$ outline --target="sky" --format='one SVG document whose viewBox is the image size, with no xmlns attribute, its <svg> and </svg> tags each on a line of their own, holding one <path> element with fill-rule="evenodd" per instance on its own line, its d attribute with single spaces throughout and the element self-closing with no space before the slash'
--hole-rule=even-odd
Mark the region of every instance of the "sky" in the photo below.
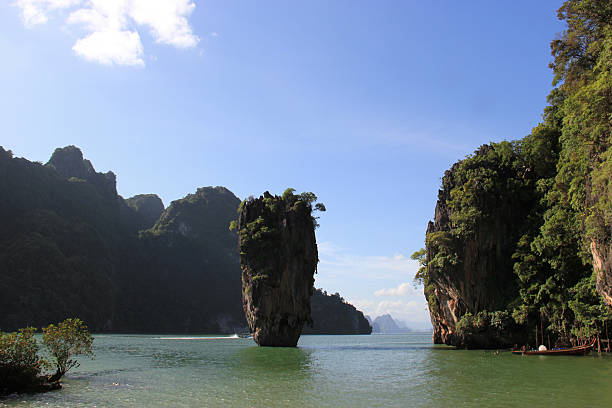
<svg viewBox="0 0 612 408">
<path fill-rule="evenodd" d="M 314 192 L 325 205 L 317 232 L 320 262 L 315 285 L 331 293 L 337 292 L 371 317 L 388 313 L 417 330 L 431 327 L 422 288 L 411 283 L 418 266 L 408 257 L 423 246 L 427 222 L 432 219 L 443 172 L 483 143 L 522 138 L 539 122 L 552 83 L 549 42 L 565 28 L 555 15 L 562 1 L 370 1 L 348 0 L 321 1 L 79 0 L 10 0 L 0 2 L 0 145 L 29 160 L 46 162 L 56 147 L 78 145 L 97 170 L 115 172 L 119 194 L 125 197 L 143 193 L 158 193 L 166 206 L 202 186 L 226 186 L 241 198 L 269 191 L 280 195 L 287 187 Z"/>
</svg>

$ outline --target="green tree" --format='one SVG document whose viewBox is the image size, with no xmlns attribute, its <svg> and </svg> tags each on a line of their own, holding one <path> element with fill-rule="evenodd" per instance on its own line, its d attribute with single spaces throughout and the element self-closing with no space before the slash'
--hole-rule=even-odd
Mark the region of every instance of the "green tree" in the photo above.
<svg viewBox="0 0 612 408">
<path fill-rule="evenodd" d="M 555 74 L 554 82 L 566 95 L 562 108 L 563 122 L 561 141 L 562 146 L 555 186 L 560 204 L 578 213 L 583 240 L 584 251 L 593 242 L 600 246 L 610 246 L 612 238 L 612 188 L 610 178 L 612 171 L 612 123 L 611 119 L 612 105 L 612 30 L 612 2 L 608 0 L 567 0 L 559 10 L 558 17 L 567 22 L 567 28 L 560 37 L 551 43 L 551 49 L 554 59 L 551 66 Z"/>
<path fill-rule="evenodd" d="M 416 260 L 419 264 L 419 268 L 417 272 L 414 277 L 413 281 L 415 286 L 424 285 L 427 274 L 427 272 L 426 249 L 422 248 L 414 253 L 409 257 L 413 260 Z"/>
<path fill-rule="evenodd" d="M 34 387 L 43 383 L 45 379 L 41 376 L 41 372 L 48 364 L 45 360 L 38 355 L 39 347 L 34 337 L 35 328 L 30 327 L 11 333 L 0 333 L 0 395 L 5 395 L 14 392 L 34 389 Z"/>
<path fill-rule="evenodd" d="M 71 358 L 76 355 L 86 355 L 93 356 L 92 346 L 93 338 L 86 326 L 79 318 L 69 319 L 55 325 L 52 324 L 43 329 L 43 342 L 48 349 L 55 360 L 56 373 L 51 377 L 51 381 L 58 380 L 65 375 L 68 370 L 79 365 L 78 360 Z"/>
</svg>

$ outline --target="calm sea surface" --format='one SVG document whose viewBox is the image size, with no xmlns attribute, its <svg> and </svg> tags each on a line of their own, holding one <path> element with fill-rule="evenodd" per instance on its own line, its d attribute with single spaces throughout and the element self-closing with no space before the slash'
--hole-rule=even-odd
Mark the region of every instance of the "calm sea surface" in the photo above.
<svg viewBox="0 0 612 408">
<path fill-rule="evenodd" d="M 62 390 L 45 394 L 12 396 L 0 401 L 0 406 L 45 407 L 323 407 L 542 407 L 612 407 L 612 356 L 562 357 L 516 356 L 506 352 L 456 350 L 432 345 L 430 334 L 405 335 L 339 336 L 302 336 L 298 348 L 260 348 L 248 339 L 177 338 L 172 336 L 134 336 L 102 335 L 95 338 L 95 360 L 81 359 L 82 365 L 69 373 Z"/>
</svg>

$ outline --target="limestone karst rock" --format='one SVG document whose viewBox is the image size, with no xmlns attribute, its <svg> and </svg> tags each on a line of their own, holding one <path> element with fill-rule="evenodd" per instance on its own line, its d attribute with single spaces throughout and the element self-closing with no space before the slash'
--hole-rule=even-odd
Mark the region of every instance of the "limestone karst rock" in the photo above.
<svg viewBox="0 0 612 408">
<path fill-rule="evenodd" d="M 480 312 L 504 310 L 508 299 L 518 293 L 513 270 L 512 254 L 528 207 L 515 192 L 496 191 L 490 192 L 476 184 L 473 188 L 481 197 L 481 209 L 486 216 L 485 221 L 477 222 L 468 233 L 460 235 L 453 221 L 453 210 L 448 204 L 451 199 L 451 191 L 457 186 L 456 173 L 460 171 L 460 162 L 454 165 L 445 173 L 435 210 L 435 219 L 429 222 L 427 230 L 427 281 L 425 285 L 425 296 L 428 302 L 433 331 L 433 343 L 475 348 L 486 348 L 508 346 L 520 341 L 519 332 L 508 327 L 501 331 L 487 329 L 475 334 L 458 333 L 458 323 L 465 314 L 476 315 Z M 486 157 L 493 148 L 483 144 L 475 154 L 476 157 Z M 511 179 L 511 174 L 504 175 L 500 168 L 500 177 Z"/>
<path fill-rule="evenodd" d="M 139 194 L 124 200 L 125 204 L 136 213 L 137 220 L 139 229 L 147 229 L 152 227 L 161 216 L 165 209 L 162 200 L 155 194 Z"/>
<path fill-rule="evenodd" d="M 597 242 L 593 240 L 591 243 L 590 247 L 593 258 L 593 265 L 597 278 L 597 291 L 599 292 L 606 304 L 612 307 L 612 245 L 601 242 Z"/>
<path fill-rule="evenodd" d="M 76 146 L 71 145 L 61 148 L 57 148 L 46 165 L 56 170 L 62 177 L 80 179 L 88 182 L 95 186 L 101 193 L 111 197 L 117 197 L 116 182 L 116 177 L 113 172 L 101 173 L 96 172 L 91 162 L 83 157 L 82 151 Z"/>
<path fill-rule="evenodd" d="M 258 198 L 245 200 L 239 209 L 238 227 L 240 256 L 242 273 L 242 289 L 243 305 L 247 321 L 256 342 L 261 346 L 278 346 L 293 347 L 297 345 L 304 323 L 311 322 L 310 298 L 313 292 L 314 278 L 318 260 L 318 255 L 315 234 L 316 221 L 312 216 L 312 204 L 316 197 L 310 193 L 295 196 L 289 188 L 282 197 L 272 196 L 268 191 Z"/>
</svg>

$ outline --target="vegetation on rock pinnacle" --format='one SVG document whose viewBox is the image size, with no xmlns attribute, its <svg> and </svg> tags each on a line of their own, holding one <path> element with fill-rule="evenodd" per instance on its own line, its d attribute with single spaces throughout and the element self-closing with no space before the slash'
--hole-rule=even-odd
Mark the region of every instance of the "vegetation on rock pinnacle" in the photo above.
<svg viewBox="0 0 612 408">
<path fill-rule="evenodd" d="M 305 321 L 311 323 L 310 299 L 313 293 L 314 277 L 318 261 L 318 255 L 315 235 L 316 219 L 312 216 L 313 210 L 325 211 L 325 207 L 319 203 L 313 206 L 317 198 L 313 193 L 303 193 L 295 196 L 293 189 L 287 189 L 281 197 L 272 195 L 267 192 L 257 199 L 251 198 L 243 201 L 239 208 L 238 222 L 230 227 L 238 229 L 242 282 L 243 305 L 247 321 L 257 343 L 263 346 L 296 346 Z"/>
</svg>

